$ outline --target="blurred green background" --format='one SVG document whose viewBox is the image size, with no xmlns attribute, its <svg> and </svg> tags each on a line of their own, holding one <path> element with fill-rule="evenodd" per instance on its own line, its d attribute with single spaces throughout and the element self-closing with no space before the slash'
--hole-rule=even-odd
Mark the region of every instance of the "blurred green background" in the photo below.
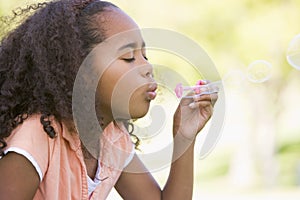
<svg viewBox="0 0 300 200">
<path fill-rule="evenodd" d="M 222 78 L 229 78 L 231 82 L 226 90 L 226 118 L 224 122 L 221 138 L 212 152 L 203 159 L 199 159 L 200 143 L 203 138 L 199 137 L 195 155 L 195 182 L 194 199 L 258 199 L 269 200 L 288 198 L 289 200 L 300 199 L 300 107 L 296 104 L 300 102 L 300 71 L 288 64 L 286 57 L 290 42 L 296 35 L 300 34 L 300 0 L 188 0 L 184 1 L 176 0 L 111 0 L 131 16 L 143 28 L 160 28 L 169 29 L 184 34 L 195 41 L 204 48 L 215 64 Z M 247 80 L 247 70 L 250 64 L 257 60 L 265 60 L 271 65 L 270 77 L 262 83 Z M 12 9 L 37 1 L 0 0 L 0 11 L 2 15 L 9 15 Z M 165 183 L 169 168 L 153 173 L 161 185 Z M 110 195 L 110 199 L 119 199 L 118 195 L 114 192 Z"/>
</svg>

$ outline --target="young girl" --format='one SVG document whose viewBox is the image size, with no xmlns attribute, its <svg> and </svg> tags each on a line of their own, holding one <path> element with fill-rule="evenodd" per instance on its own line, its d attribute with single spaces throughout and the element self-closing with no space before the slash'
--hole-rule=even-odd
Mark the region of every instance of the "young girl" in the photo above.
<svg viewBox="0 0 300 200">
<path fill-rule="evenodd" d="M 115 58 L 103 72 L 96 91 L 95 106 L 98 120 L 103 132 L 100 139 L 99 157 L 93 156 L 79 136 L 86 133 L 78 133 L 72 113 L 72 97 L 73 87 L 77 73 L 86 56 L 98 45 L 123 32 L 139 29 L 136 23 L 127 15 L 113 4 L 98 0 L 59 0 L 28 7 L 16 16 L 35 10 L 35 13 L 30 16 L 11 32 L 2 38 L 0 54 L 0 150 L 2 158 L 0 160 L 0 199 L 63 199 L 106 199 L 113 186 L 124 199 L 152 200 L 159 199 L 192 199 L 193 185 L 193 152 L 196 135 L 211 117 L 217 95 L 204 95 L 193 99 L 189 98 L 181 101 L 174 115 L 173 123 L 174 149 L 173 153 L 176 158 L 172 164 L 169 176 L 165 187 L 161 189 L 134 152 L 134 146 L 127 130 L 130 119 L 140 118 L 146 114 L 151 100 L 155 99 L 157 86 L 152 75 L 152 66 L 148 63 L 145 53 L 145 44 L 140 34 L 131 34 L 127 40 L 118 40 L 110 51 L 98 55 L 98 60 L 104 60 L 108 57 Z M 115 89 L 129 95 L 127 105 L 120 101 L 113 107 Z M 128 168 L 133 168 L 146 173 L 130 173 Z M 116 88 L 121 78 L 123 83 L 121 89 Z M 116 149 L 125 152 L 121 157 Z"/>
</svg>

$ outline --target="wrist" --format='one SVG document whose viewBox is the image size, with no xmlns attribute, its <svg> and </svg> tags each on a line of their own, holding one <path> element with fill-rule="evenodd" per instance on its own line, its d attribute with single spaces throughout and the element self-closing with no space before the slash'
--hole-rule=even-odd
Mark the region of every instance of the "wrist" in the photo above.
<svg viewBox="0 0 300 200">
<path fill-rule="evenodd" d="M 195 141 L 197 134 L 194 134 L 183 130 L 179 128 L 174 128 L 173 131 L 173 136 L 174 138 L 176 137 L 180 137 L 182 140 L 187 141 L 191 141 L 189 142 Z"/>
<path fill-rule="evenodd" d="M 195 138 L 196 137 L 192 138 L 187 137 L 180 132 L 178 131 L 174 136 L 174 141 L 173 146 L 174 144 L 173 151 L 173 162 L 178 159 L 182 157 L 183 156 L 191 154 L 192 155 L 194 151 L 195 142 Z"/>
<path fill-rule="evenodd" d="M 192 136 L 185 136 L 187 135 L 180 131 L 178 131 L 173 133 L 173 137 L 175 146 L 178 146 L 180 143 L 180 146 L 187 146 L 194 145 L 196 140 L 196 135 Z"/>
<path fill-rule="evenodd" d="M 196 139 L 196 135 L 187 136 L 187 134 L 185 134 L 180 131 L 179 130 L 175 136 L 176 137 L 177 137 L 184 141 L 189 142 L 194 142 Z"/>
</svg>

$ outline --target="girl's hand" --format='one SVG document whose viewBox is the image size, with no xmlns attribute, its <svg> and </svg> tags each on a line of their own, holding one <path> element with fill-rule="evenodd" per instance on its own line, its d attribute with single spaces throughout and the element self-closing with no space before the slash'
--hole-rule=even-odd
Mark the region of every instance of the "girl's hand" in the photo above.
<svg viewBox="0 0 300 200">
<path fill-rule="evenodd" d="M 211 117 L 213 112 L 213 107 L 218 97 L 217 92 L 209 95 L 202 95 L 197 97 L 191 98 L 182 98 L 182 99 L 174 115 L 173 124 L 173 130 L 174 138 L 176 134 L 181 134 L 185 138 L 189 140 L 194 140 L 197 135 Z"/>
</svg>

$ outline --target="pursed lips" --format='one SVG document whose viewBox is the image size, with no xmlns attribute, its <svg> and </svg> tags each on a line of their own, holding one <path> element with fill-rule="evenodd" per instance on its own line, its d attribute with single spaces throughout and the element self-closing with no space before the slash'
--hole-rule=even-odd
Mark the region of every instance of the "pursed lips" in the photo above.
<svg viewBox="0 0 300 200">
<path fill-rule="evenodd" d="M 147 92 L 147 96 L 148 100 L 154 100 L 157 94 L 156 92 L 157 88 L 157 83 L 153 82 L 155 83 L 152 83 L 150 84 L 148 89 Z"/>
</svg>

